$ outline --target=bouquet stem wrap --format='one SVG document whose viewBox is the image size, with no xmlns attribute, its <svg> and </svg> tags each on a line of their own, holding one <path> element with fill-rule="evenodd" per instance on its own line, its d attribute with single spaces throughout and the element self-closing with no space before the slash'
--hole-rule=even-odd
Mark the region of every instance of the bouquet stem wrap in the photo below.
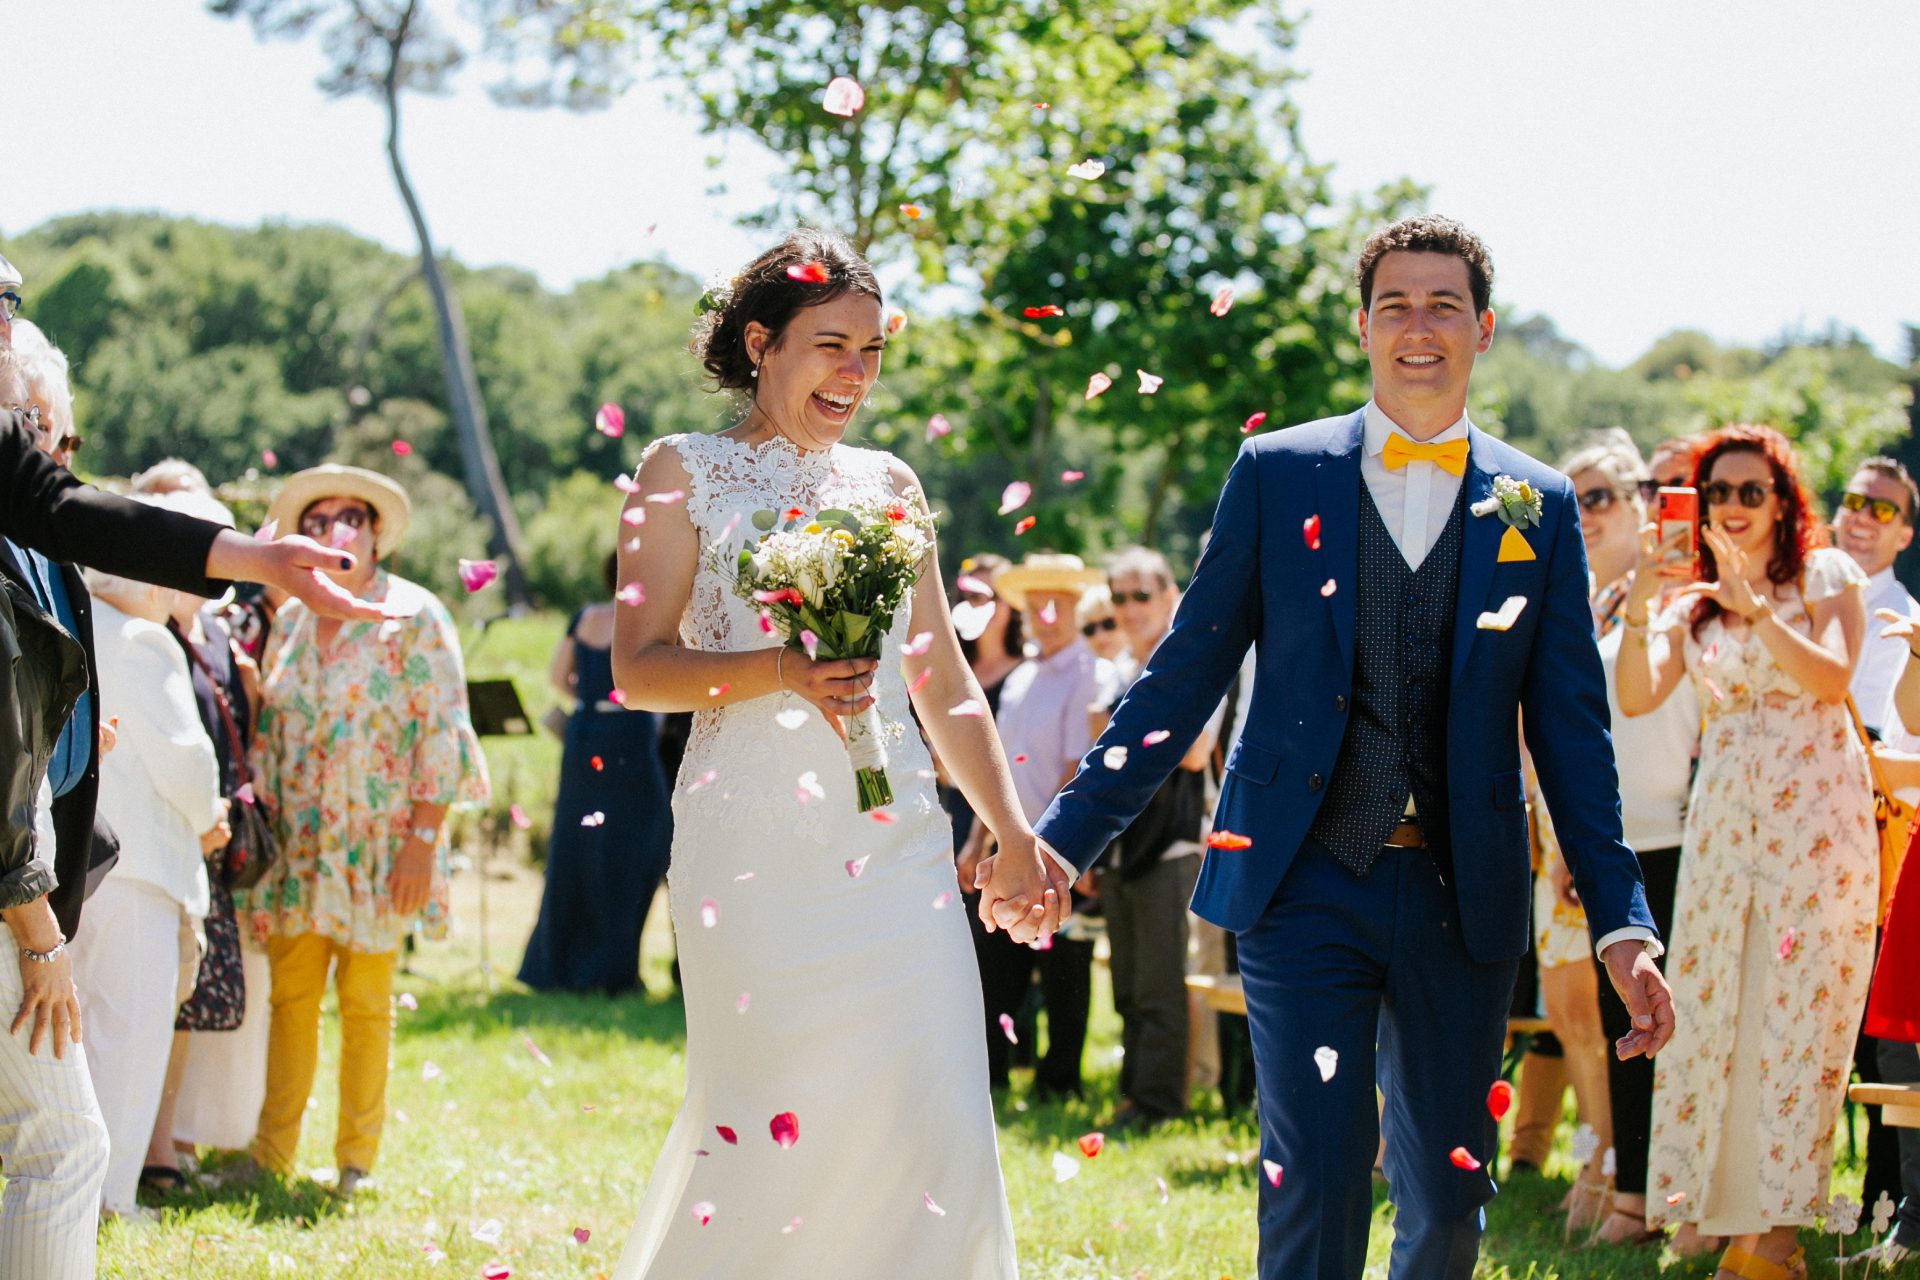
<svg viewBox="0 0 1920 1280">
<path fill-rule="evenodd" d="M 894 796 L 886 771 L 888 763 L 882 723 L 876 708 L 870 707 L 849 718 L 846 723 L 847 745 L 854 772 L 859 811 L 863 813 L 891 804 Z"/>
</svg>

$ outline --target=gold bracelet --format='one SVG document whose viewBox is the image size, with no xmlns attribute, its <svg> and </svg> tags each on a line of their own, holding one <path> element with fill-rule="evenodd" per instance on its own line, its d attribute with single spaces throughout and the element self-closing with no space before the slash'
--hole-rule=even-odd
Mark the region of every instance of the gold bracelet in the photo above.
<svg viewBox="0 0 1920 1280">
<path fill-rule="evenodd" d="M 1630 615 L 1622 614 L 1622 625 L 1624 630 L 1642 630 L 1648 627 L 1650 623 L 1650 616 L 1635 622 Z"/>
<path fill-rule="evenodd" d="M 779 691 L 785 691 L 784 681 L 782 671 L 783 662 L 786 646 L 782 645 L 776 649 L 776 683 Z"/>
</svg>

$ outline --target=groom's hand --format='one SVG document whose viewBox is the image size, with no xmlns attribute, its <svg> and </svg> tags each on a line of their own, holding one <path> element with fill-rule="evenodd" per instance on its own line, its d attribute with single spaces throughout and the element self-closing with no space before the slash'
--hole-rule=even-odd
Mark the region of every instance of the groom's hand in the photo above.
<svg viewBox="0 0 1920 1280">
<path fill-rule="evenodd" d="M 1639 940 L 1618 941 L 1607 947 L 1602 957 L 1611 980 L 1630 1015 L 1632 1030 L 1616 1042 L 1615 1051 L 1622 1061 L 1637 1055 L 1651 1057 L 1667 1044 L 1674 1032 L 1675 1018 L 1671 992 L 1653 957 Z"/>
<path fill-rule="evenodd" d="M 988 933 L 1004 929 L 1014 943 L 1026 944 L 1057 931 L 1071 914 L 1070 881 L 1054 860 L 1042 853 L 1038 841 L 1030 835 L 1020 840 L 1000 844 L 994 854 L 980 861 L 974 872 L 974 887 L 980 890 L 978 915 Z"/>
</svg>

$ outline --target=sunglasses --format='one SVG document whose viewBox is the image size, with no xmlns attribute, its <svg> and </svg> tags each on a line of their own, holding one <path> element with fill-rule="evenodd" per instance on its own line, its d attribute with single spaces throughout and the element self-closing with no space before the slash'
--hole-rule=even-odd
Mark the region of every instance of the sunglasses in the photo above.
<svg viewBox="0 0 1920 1280">
<path fill-rule="evenodd" d="M 1117 629 L 1117 622 L 1112 616 L 1090 622 L 1081 627 L 1081 632 L 1084 637 L 1090 639 L 1100 632 L 1111 632 Z"/>
<path fill-rule="evenodd" d="M 1581 492 L 1577 496 L 1577 502 L 1581 510 L 1597 514 L 1611 509 L 1621 497 L 1612 488 L 1600 487 Z"/>
<path fill-rule="evenodd" d="M 0 291 L 0 318 L 10 322 L 16 317 L 23 304 L 23 298 L 19 293 L 12 290 Z"/>
<path fill-rule="evenodd" d="M 1157 598 L 1158 592 L 1143 590 L 1124 592 L 1110 587 L 1111 598 L 1116 605 L 1129 601 L 1142 604 L 1151 602 Z"/>
<path fill-rule="evenodd" d="M 339 524 L 355 530 L 363 529 L 372 517 L 365 507 L 348 507 L 333 513 L 310 512 L 302 516 L 299 523 L 299 533 L 318 541 L 324 541 L 334 526 Z"/>
<path fill-rule="evenodd" d="M 1902 514 L 1899 505 L 1891 500 L 1871 498 L 1864 494 L 1849 491 L 1842 494 L 1841 505 L 1846 511 L 1857 513 L 1866 510 L 1870 511 L 1874 521 L 1883 525 L 1891 523 Z"/>
<path fill-rule="evenodd" d="M 1730 505 L 1736 493 L 1741 506 L 1748 509 L 1759 509 L 1776 490 L 1771 486 L 1752 481 L 1741 484 L 1737 490 L 1731 483 L 1724 481 L 1714 481 L 1701 487 L 1701 495 L 1709 506 L 1721 506 Z"/>
</svg>

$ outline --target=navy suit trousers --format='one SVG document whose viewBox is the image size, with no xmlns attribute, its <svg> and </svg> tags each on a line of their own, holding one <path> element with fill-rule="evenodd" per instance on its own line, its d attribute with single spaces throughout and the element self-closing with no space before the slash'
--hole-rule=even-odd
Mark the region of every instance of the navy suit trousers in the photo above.
<svg viewBox="0 0 1920 1280">
<path fill-rule="evenodd" d="M 1364 879 L 1343 868 L 1324 848 L 1307 840 L 1263 913 L 1237 940 L 1255 1050 L 1262 1157 L 1283 1166 L 1277 1188 L 1263 1172 L 1259 1184 L 1260 1280 L 1359 1280 L 1364 1269 L 1371 1207 L 1371 1170 L 1380 1131 L 1375 1095 L 1376 1078 L 1385 1098 L 1386 1167 L 1396 1212 L 1390 1276 L 1395 1280 L 1469 1280 L 1484 1223 L 1483 1208 L 1496 1192 L 1487 1168 L 1457 1168 L 1449 1153 L 1462 1147 L 1485 1166 L 1496 1153 L 1496 1125 L 1485 1106 L 1489 1088 L 1498 1077 L 1509 1001 L 1518 961 L 1475 962 L 1464 948 L 1455 895 L 1424 850 L 1387 849 Z M 1314 1055 L 1324 1046 L 1338 1053 L 1336 1073 L 1324 1083 Z"/>
</svg>

